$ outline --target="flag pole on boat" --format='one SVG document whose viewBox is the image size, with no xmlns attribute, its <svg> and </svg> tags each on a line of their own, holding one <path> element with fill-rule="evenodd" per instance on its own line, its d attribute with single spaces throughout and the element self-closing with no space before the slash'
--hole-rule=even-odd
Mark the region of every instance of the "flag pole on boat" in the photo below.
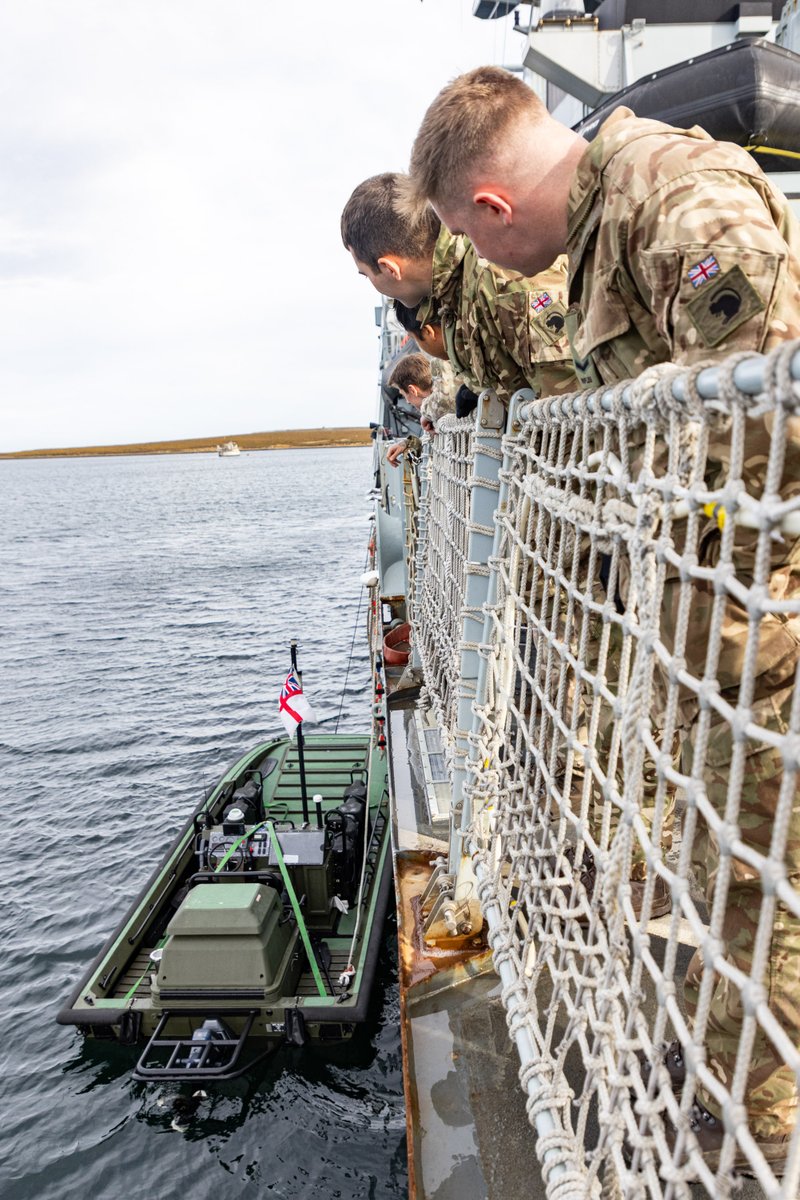
<svg viewBox="0 0 800 1200">
<path fill-rule="evenodd" d="M 302 717 L 297 723 L 296 733 L 300 776 L 303 819 L 305 827 L 309 825 L 309 814 L 307 788 L 306 784 L 304 754 L 304 742 L 302 728 Z M 302 689 L 302 674 L 297 667 L 297 642 L 293 639 L 290 644 L 291 666 L 299 681 Z"/>
<path fill-rule="evenodd" d="M 291 668 L 286 678 L 280 695 L 279 706 L 279 715 L 289 737 L 297 734 L 303 816 L 305 825 L 309 826 L 309 810 L 304 757 L 304 742 L 302 728 L 303 721 L 307 720 L 315 722 L 316 718 L 314 711 L 303 693 L 302 676 L 297 667 L 297 643 L 293 639 L 290 644 L 291 660 Z"/>
</svg>

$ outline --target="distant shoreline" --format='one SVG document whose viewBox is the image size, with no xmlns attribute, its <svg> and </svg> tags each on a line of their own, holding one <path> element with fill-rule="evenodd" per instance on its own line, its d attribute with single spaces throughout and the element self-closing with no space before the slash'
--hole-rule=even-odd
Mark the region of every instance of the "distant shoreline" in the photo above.
<svg viewBox="0 0 800 1200">
<path fill-rule="evenodd" d="M 363 427 L 343 427 L 276 431 L 245 434 L 226 434 L 213 437 L 102 446 L 28 450 L 0 453 L 0 459 L 86 457 L 188 453 L 217 453 L 217 446 L 229 441 L 235 441 L 243 452 L 249 451 L 312 448 L 343 448 L 370 444 L 370 429 Z"/>
</svg>

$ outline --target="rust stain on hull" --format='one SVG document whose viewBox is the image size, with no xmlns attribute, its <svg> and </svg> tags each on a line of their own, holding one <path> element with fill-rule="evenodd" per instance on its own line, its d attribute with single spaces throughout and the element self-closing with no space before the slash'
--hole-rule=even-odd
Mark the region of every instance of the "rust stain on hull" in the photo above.
<svg viewBox="0 0 800 1200">
<path fill-rule="evenodd" d="M 421 897 L 431 877 L 436 856 L 419 852 L 407 852 L 397 856 L 396 864 L 396 882 L 398 897 L 398 918 L 402 987 L 411 988 L 445 969 L 452 968 L 477 958 L 483 960 L 488 953 L 485 938 L 481 936 L 469 938 L 453 938 L 449 944 L 432 946 L 424 942 L 420 912 Z M 469 975 L 476 973 L 468 970 Z"/>
<path fill-rule="evenodd" d="M 443 986 L 453 986 L 491 968 L 491 954 L 483 937 L 453 939 L 453 946 L 431 947 L 424 942 L 420 912 L 421 896 L 429 882 L 437 855 L 414 851 L 397 854 L 395 861 L 395 883 L 397 904 L 400 971 L 400 1012 L 402 1057 L 408 1146 L 409 1200 L 415 1200 L 419 1196 L 416 1163 L 417 1140 L 415 1133 L 419 1128 L 419 1115 L 410 1049 L 409 996 L 416 989 L 424 993 L 429 982 L 436 983 L 439 975 Z"/>
</svg>

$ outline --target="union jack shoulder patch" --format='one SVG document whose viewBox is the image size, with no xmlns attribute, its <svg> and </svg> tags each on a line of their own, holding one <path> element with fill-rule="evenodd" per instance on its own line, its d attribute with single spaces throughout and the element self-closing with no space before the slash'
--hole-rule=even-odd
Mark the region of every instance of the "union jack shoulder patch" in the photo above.
<svg viewBox="0 0 800 1200">
<path fill-rule="evenodd" d="M 712 253 L 702 261 L 691 266 L 687 273 L 689 280 L 695 289 L 707 281 L 715 275 L 719 273 L 720 267 L 714 255 Z"/>
<path fill-rule="evenodd" d="M 546 291 L 532 297 L 531 302 L 532 309 L 537 313 L 542 311 L 553 303 L 551 296 Z"/>
</svg>

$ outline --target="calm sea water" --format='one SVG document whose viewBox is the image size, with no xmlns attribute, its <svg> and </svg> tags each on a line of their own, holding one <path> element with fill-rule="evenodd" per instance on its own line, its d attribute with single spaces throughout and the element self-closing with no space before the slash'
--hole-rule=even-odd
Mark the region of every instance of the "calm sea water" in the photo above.
<svg viewBox="0 0 800 1200">
<path fill-rule="evenodd" d="M 298 639 L 306 689 L 326 730 L 335 724 L 355 620 L 367 541 L 371 451 L 362 449 L 255 453 L 228 460 L 206 455 L 0 463 L 0 602 L 2 611 L 0 761 L 3 784 L 3 902 L 0 906 L 0 1088 L 5 1094 L 0 1132 L 0 1195 L 6 1200 L 245 1197 L 402 1197 L 407 1191 L 394 927 L 387 928 L 371 1020 L 347 1047 L 280 1051 L 258 1074 L 213 1088 L 189 1119 L 176 1115 L 175 1099 L 192 1091 L 175 1084 L 141 1085 L 130 1080 L 136 1051 L 104 1042 L 85 1043 L 74 1030 L 54 1025 L 57 1009 L 204 792 L 245 748 L 277 730 L 276 705 L 291 636 Z M 340 730 L 367 731 L 369 695 L 362 608 Z"/>
</svg>

